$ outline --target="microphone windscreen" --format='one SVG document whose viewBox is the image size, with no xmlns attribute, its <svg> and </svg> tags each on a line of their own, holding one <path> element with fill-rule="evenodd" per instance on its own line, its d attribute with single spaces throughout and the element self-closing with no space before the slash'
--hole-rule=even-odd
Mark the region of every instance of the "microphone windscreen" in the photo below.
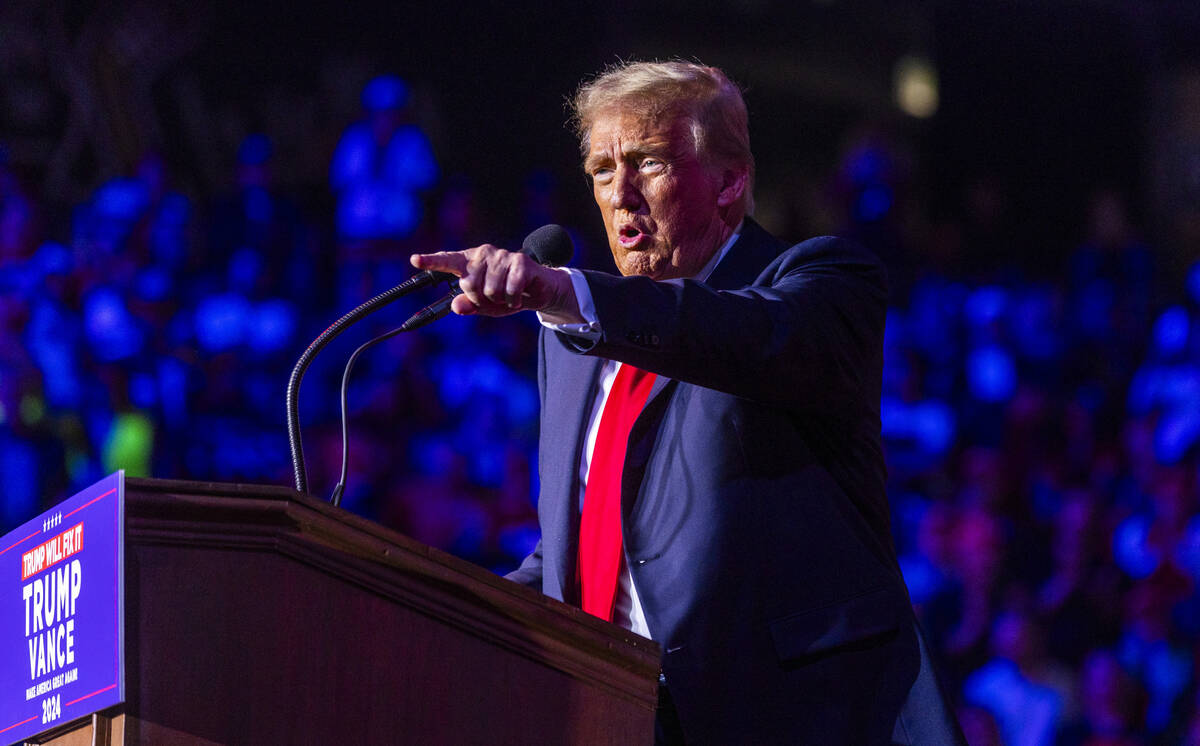
<svg viewBox="0 0 1200 746">
<path fill-rule="evenodd" d="M 523 241 L 522 252 L 530 256 L 540 264 L 552 267 L 562 266 L 569 263 L 574 253 L 574 244 L 569 234 L 562 226 L 555 224 L 547 224 L 531 232 Z"/>
</svg>

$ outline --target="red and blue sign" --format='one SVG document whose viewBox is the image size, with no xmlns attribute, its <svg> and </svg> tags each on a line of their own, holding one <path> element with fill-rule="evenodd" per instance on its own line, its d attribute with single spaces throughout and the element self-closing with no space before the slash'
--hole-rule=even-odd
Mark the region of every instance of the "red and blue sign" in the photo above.
<svg viewBox="0 0 1200 746">
<path fill-rule="evenodd" d="M 70 498 L 0 539 L 0 742 L 19 742 L 36 734 L 124 701 L 123 640 L 123 577 L 124 475 L 119 471 Z"/>
</svg>

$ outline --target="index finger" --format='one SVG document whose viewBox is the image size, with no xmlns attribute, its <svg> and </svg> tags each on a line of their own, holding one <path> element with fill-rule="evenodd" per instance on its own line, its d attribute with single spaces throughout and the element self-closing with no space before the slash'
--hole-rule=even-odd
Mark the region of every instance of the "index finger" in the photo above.
<svg viewBox="0 0 1200 746">
<path fill-rule="evenodd" d="M 419 269 L 447 272 L 461 277 L 467 270 L 468 261 L 463 252 L 447 252 L 443 251 L 426 254 L 414 254 L 410 256 L 410 264 Z"/>
</svg>

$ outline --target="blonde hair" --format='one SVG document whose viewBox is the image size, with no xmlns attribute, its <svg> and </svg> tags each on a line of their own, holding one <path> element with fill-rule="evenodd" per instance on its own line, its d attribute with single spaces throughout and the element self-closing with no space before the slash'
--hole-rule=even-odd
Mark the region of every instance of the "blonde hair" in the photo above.
<svg viewBox="0 0 1200 746">
<path fill-rule="evenodd" d="M 713 163 L 744 165 L 749 169 L 744 199 L 747 214 L 753 211 L 754 158 L 750 149 L 747 111 L 740 89 L 718 68 L 680 61 L 664 62 L 622 62 L 608 68 L 593 79 L 582 84 L 571 101 L 572 124 L 580 140 L 581 151 L 585 158 L 590 149 L 590 130 L 598 116 L 616 108 L 651 120 L 667 116 L 683 116 L 690 120 L 690 130 L 697 155 Z"/>
</svg>

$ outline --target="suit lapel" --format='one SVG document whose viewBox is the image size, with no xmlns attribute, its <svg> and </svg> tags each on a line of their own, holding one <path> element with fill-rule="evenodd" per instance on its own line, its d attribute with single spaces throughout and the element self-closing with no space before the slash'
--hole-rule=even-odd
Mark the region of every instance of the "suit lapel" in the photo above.
<svg viewBox="0 0 1200 746">
<path fill-rule="evenodd" d="M 773 236 L 747 216 L 744 221 L 742 229 L 738 239 L 714 270 L 705 284 L 718 290 L 733 290 L 753 284 L 764 269 L 786 248 L 786 244 Z"/>
<path fill-rule="evenodd" d="M 643 411 L 651 409 L 651 405 L 667 388 L 675 380 L 662 376 L 657 376 L 653 384 L 645 405 Z"/>
</svg>

